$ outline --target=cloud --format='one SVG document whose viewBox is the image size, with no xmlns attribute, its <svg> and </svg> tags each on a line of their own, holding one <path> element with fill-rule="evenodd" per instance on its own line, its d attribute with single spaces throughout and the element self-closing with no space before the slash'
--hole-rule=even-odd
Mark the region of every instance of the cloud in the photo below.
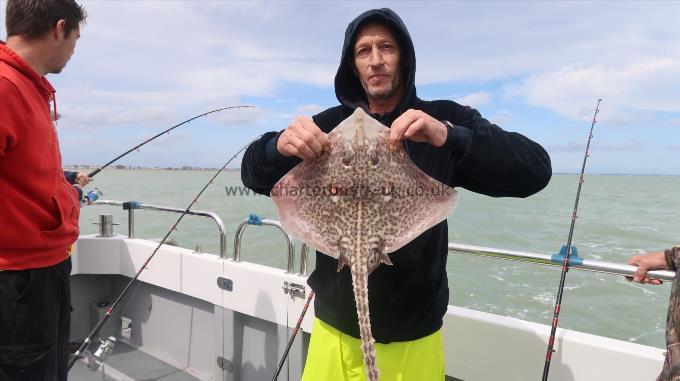
<svg viewBox="0 0 680 381">
<path fill-rule="evenodd" d="M 502 126 L 509 124 L 513 119 L 512 117 L 512 113 L 509 111 L 499 111 L 499 112 L 488 117 L 488 120 L 493 123 Z"/>
<path fill-rule="evenodd" d="M 76 99 L 80 104 L 102 106 L 106 101 L 126 103 L 134 101 L 140 106 L 153 108 L 203 105 L 218 100 L 228 103 L 247 97 L 280 98 L 287 84 L 306 84 L 330 89 L 337 65 L 345 27 L 357 14 L 371 6 L 363 3 L 255 2 L 244 3 L 215 1 L 184 2 L 145 1 L 130 7 L 118 2 L 87 2 L 88 20 L 74 58 L 67 68 L 68 75 L 55 77 L 60 91 L 91 89 Z M 604 3 L 458 3 L 422 2 L 417 4 L 395 3 L 393 7 L 408 25 L 416 46 L 419 85 L 441 83 L 499 81 L 515 90 L 512 94 L 530 105 L 547 108 L 570 118 L 587 119 L 591 113 L 593 100 L 604 97 L 610 108 L 603 116 L 624 125 L 636 111 L 679 110 L 678 99 L 671 94 L 678 88 L 678 64 L 674 57 L 680 57 L 680 32 L 671 26 L 680 6 L 672 3 L 627 3 L 615 9 Z M 463 98 L 461 102 L 481 105 L 490 102 L 489 91 L 481 91 Z M 607 19 L 599 17 L 601 11 L 607 11 Z M 456 14 L 455 23 L 451 24 L 450 14 Z M 656 20 L 653 24 L 641 20 Z"/>
<path fill-rule="evenodd" d="M 157 151 L 165 151 L 169 149 L 174 149 L 179 146 L 180 147 L 188 143 L 190 143 L 193 138 L 192 134 L 185 131 L 174 130 L 169 133 L 159 137 L 153 141 L 153 144 L 148 144 L 141 148 L 142 150 Z M 138 144 L 154 136 L 153 134 L 147 134 L 139 139 L 140 141 Z"/>
<path fill-rule="evenodd" d="M 488 92 L 484 91 L 473 93 L 453 100 L 460 104 L 469 106 L 473 108 L 477 108 L 483 105 L 488 104 L 491 100 L 491 96 Z"/>
<path fill-rule="evenodd" d="M 294 111 L 298 114 L 303 115 L 313 115 L 318 113 L 326 109 L 326 107 L 316 104 L 310 104 L 306 105 L 300 106 Z"/>
<path fill-rule="evenodd" d="M 529 105 L 547 108 L 567 117 L 582 120 L 587 120 L 593 117 L 595 102 L 599 97 L 604 99 L 600 121 L 615 124 L 629 124 L 640 118 L 640 113 L 657 111 L 680 112 L 680 98 L 671 96 L 671 92 L 680 87 L 680 60 L 665 58 L 650 59 L 616 67 L 609 67 L 602 65 L 579 67 L 563 67 L 556 70 L 532 75 L 517 86 L 506 89 L 510 95 L 522 97 Z"/>
<path fill-rule="evenodd" d="M 636 139 L 625 141 L 615 141 L 597 142 L 593 141 L 591 144 L 591 150 L 616 152 L 631 151 L 638 151 L 648 146 L 648 143 Z M 586 141 L 577 141 L 573 140 L 560 144 L 551 144 L 546 147 L 550 153 L 571 153 L 576 152 L 585 153 Z"/>
<path fill-rule="evenodd" d="M 249 107 L 245 108 L 241 108 L 230 110 L 226 110 L 209 116 L 207 117 L 217 121 L 223 124 L 244 125 L 254 125 L 260 123 L 272 113 L 268 110 L 260 107 Z"/>
<path fill-rule="evenodd" d="M 133 109 L 125 109 L 118 107 L 85 107 L 68 105 L 59 109 L 61 116 L 59 124 L 65 128 L 86 128 L 89 130 L 95 130 L 113 126 L 130 125 L 143 125 L 150 122 L 156 122 L 160 120 L 167 120 L 172 113 L 170 108 L 158 106 L 150 106 L 140 107 Z"/>
<path fill-rule="evenodd" d="M 336 39 L 336 44 L 311 44 L 298 38 L 308 34 L 304 27 L 318 28 L 317 38 L 324 34 L 323 22 L 310 21 L 304 26 L 291 27 L 288 23 L 304 4 L 273 7 L 263 3 L 242 4 L 218 2 L 171 2 L 145 1 L 133 7 L 122 6 L 114 2 L 89 2 L 85 4 L 89 15 L 75 54 L 64 73 L 49 77 L 57 89 L 64 125 L 79 127 L 141 124 L 158 117 L 168 123 L 189 114 L 208 109 L 209 105 L 238 105 L 243 97 L 278 98 L 285 85 L 291 83 L 325 87 L 331 87 L 341 41 Z M 218 116 L 217 121 L 250 124 L 261 122 L 268 114 L 259 109 L 255 112 L 231 113 Z M 296 38 L 291 34 L 294 29 L 300 29 Z M 120 20 L 125 20 L 122 34 Z"/>
<path fill-rule="evenodd" d="M 675 119 L 670 119 L 665 122 L 661 124 L 661 126 L 666 127 L 680 127 L 680 118 L 673 118 Z"/>
<path fill-rule="evenodd" d="M 221 140 L 226 144 L 265 129 L 282 128 L 297 114 L 311 114 L 336 102 L 333 96 L 333 78 L 339 61 L 345 28 L 354 17 L 369 8 L 384 6 L 380 2 L 154 1 L 134 2 L 90 1 L 84 3 L 89 15 L 75 54 L 63 73 L 48 78 L 56 86 L 60 113 L 60 131 L 86 138 L 90 135 L 114 136 L 121 129 L 147 125 L 151 132 L 213 108 L 255 102 L 258 109 L 239 112 L 227 112 L 206 118 L 213 122 L 254 127 L 235 130 Z M 552 142 L 557 150 L 582 151 L 582 143 L 573 146 L 557 134 L 564 128 L 569 139 L 571 121 L 590 121 L 597 98 L 604 98 L 599 118 L 603 142 L 643 135 L 649 148 L 662 139 L 645 133 L 648 126 L 674 127 L 680 124 L 680 100 L 677 96 L 680 80 L 680 28 L 675 28 L 680 2 L 623 2 L 612 8 L 608 2 L 421 2 L 397 2 L 389 4 L 407 24 L 417 51 L 417 85 L 437 94 L 463 94 L 457 101 L 485 108 L 485 117 L 503 126 L 519 120 L 528 136 L 537 136 L 548 145 Z M 86 149 L 75 144 L 64 147 L 65 158 Z M 0 0 L 0 25 L 4 24 L 4 2 Z M 210 135 L 211 143 L 221 138 Z M 210 129 L 211 134 L 224 131 Z"/>
</svg>

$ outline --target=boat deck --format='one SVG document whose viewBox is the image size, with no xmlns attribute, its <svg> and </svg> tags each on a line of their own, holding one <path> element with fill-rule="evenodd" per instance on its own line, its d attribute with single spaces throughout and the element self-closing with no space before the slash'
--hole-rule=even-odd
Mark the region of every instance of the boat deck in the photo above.
<svg viewBox="0 0 680 381">
<path fill-rule="evenodd" d="M 141 380 L 176 381 L 199 381 L 201 380 L 181 369 L 177 368 L 143 351 L 124 343 L 117 343 L 113 351 L 108 357 L 104 366 L 98 370 L 94 371 L 88 369 L 85 360 L 77 362 L 72 370 L 69 374 L 69 381 L 92 381 L 97 380 L 118 381 Z"/>
<path fill-rule="evenodd" d="M 84 360 L 70 373 L 70 380 L 155 380 L 258 381 L 272 377 L 310 290 L 306 283 L 306 268 L 302 266 L 297 274 L 292 263 L 294 246 L 289 244 L 287 270 L 241 261 L 238 249 L 244 222 L 234 238 L 234 256 L 227 259 L 223 244 L 219 256 L 165 244 L 140 276 L 134 287 L 98 334 L 103 337 L 116 336 L 119 342 L 101 370 L 96 372 L 89 371 Z M 447 381 L 485 381 L 495 379 L 518 381 L 540 379 L 550 326 L 450 305 L 444 319 L 443 335 Z M 111 237 L 81 235 L 73 252 L 71 341 L 81 340 L 103 316 L 113 298 L 118 295 L 157 246 L 155 242 L 118 235 Z M 655 378 L 662 366 L 665 350 L 560 328 L 557 332 L 550 381 L 585 381 L 609 379 L 632 381 Z M 279 380 L 298 381 L 302 374 L 314 313 L 313 304 L 302 321 L 302 332 L 293 344 Z M 589 270 L 627 275 L 609 264 L 583 261 Z M 491 250 L 473 246 L 449 243 L 449 249 L 479 255 Z M 520 254 L 506 250 L 493 249 L 493 255 L 515 260 Z M 551 263 L 547 255 L 530 254 L 521 257 L 539 258 L 540 263 Z M 300 263 L 306 263 L 306 252 L 303 246 Z M 221 243 L 226 243 L 225 230 L 221 229 Z"/>
</svg>

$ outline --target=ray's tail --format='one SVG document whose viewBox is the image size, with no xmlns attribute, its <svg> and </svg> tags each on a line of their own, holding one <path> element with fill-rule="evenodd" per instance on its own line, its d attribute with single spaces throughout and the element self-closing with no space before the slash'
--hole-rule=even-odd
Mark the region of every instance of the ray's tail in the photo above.
<svg viewBox="0 0 680 381">
<path fill-rule="evenodd" d="M 368 273 L 366 267 L 360 265 L 361 269 L 352 269 L 351 273 L 354 293 L 357 310 L 360 333 L 361 338 L 365 369 L 367 373 L 367 377 L 369 381 L 377 381 L 379 378 L 379 371 L 376 362 L 376 354 L 374 345 L 375 341 L 372 335 L 371 330 L 368 296 Z"/>
</svg>

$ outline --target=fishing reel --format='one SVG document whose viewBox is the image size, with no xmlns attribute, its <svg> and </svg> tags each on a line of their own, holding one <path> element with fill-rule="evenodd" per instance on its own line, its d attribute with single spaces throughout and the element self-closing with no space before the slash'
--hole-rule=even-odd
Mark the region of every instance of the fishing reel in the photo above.
<svg viewBox="0 0 680 381">
<path fill-rule="evenodd" d="M 100 189 L 95 187 L 94 189 L 89 191 L 85 194 L 83 194 L 83 196 L 81 200 L 81 206 L 90 205 L 97 200 L 103 195 L 103 193 Z"/>
<path fill-rule="evenodd" d="M 86 350 L 87 357 L 88 359 L 87 368 L 92 371 L 98 370 L 103 364 L 106 360 L 109 354 L 111 354 L 116 343 L 116 337 L 110 336 L 107 340 L 101 339 L 98 347 L 94 354 L 90 351 Z"/>
</svg>

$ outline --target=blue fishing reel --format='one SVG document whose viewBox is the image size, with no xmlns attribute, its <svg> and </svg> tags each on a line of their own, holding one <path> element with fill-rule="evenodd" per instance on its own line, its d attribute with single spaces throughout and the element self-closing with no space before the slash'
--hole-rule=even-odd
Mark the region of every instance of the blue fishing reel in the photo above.
<svg viewBox="0 0 680 381">
<path fill-rule="evenodd" d="M 100 198 L 103 194 L 103 193 L 100 189 L 95 187 L 94 189 L 89 191 L 85 194 L 84 194 L 82 199 L 81 201 L 81 205 L 89 205 L 91 204 Z"/>
</svg>

